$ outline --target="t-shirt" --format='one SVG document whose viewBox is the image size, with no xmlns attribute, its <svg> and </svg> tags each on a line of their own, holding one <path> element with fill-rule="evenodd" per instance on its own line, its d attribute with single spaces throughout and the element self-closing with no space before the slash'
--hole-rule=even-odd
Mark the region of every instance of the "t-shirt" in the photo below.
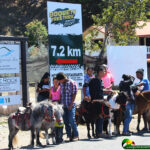
<svg viewBox="0 0 150 150">
<path fill-rule="evenodd" d="M 103 81 L 97 78 L 92 79 L 89 83 L 89 89 L 91 97 L 91 100 L 98 99 L 103 99 Z"/>
<path fill-rule="evenodd" d="M 109 87 L 112 83 L 113 81 L 114 83 L 114 79 L 111 73 L 109 72 L 107 72 L 105 76 L 100 79 L 102 79 L 104 84 L 104 88 L 105 88 Z M 108 89 L 111 90 L 112 90 L 112 88 Z"/>
<path fill-rule="evenodd" d="M 91 79 L 95 77 L 93 76 L 94 75 L 90 76 L 87 74 L 85 74 L 84 79 L 84 86 L 86 89 L 86 96 L 90 96 L 89 87 L 88 85 Z"/>
<path fill-rule="evenodd" d="M 56 91 L 54 91 L 54 87 L 51 88 L 52 101 L 60 101 L 60 87 L 59 85 Z"/>
<path fill-rule="evenodd" d="M 146 91 L 150 90 L 149 81 L 148 79 L 144 79 L 140 81 L 140 83 L 144 83 L 144 87 L 142 91 Z"/>
<path fill-rule="evenodd" d="M 42 82 L 38 84 L 38 88 L 42 89 L 40 90 L 45 89 L 50 89 L 49 84 L 50 83 L 46 83 Z M 41 95 L 45 97 L 45 98 L 49 98 L 49 92 L 47 91 L 45 92 L 40 92 L 39 95 Z"/>
</svg>

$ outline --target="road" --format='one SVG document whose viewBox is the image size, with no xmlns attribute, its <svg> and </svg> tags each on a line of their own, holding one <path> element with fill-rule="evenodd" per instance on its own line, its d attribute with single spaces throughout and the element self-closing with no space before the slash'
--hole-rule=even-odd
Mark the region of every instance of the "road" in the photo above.
<svg viewBox="0 0 150 150">
<path fill-rule="evenodd" d="M 135 142 L 136 145 L 150 145 L 150 133 L 146 133 L 143 135 L 133 135 L 129 137 L 119 136 L 121 137 L 113 137 L 109 139 L 92 139 L 90 140 L 86 139 L 82 139 L 78 141 L 73 142 L 65 143 L 59 145 L 53 146 L 54 145 L 47 146 L 44 148 L 36 148 L 34 149 L 43 150 L 50 150 L 48 149 L 57 150 L 96 150 L 94 149 L 103 150 L 123 150 L 122 145 L 122 140 L 126 138 L 127 138 Z M 31 150 L 31 148 L 27 148 L 27 149 L 25 147 L 20 149 L 29 150 L 29 149 Z"/>
</svg>

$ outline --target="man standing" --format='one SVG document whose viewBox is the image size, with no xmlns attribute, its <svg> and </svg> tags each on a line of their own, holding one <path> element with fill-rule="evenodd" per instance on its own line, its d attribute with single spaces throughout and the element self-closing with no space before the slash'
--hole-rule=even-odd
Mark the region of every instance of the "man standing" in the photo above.
<svg viewBox="0 0 150 150">
<path fill-rule="evenodd" d="M 65 127 L 67 135 L 67 137 L 69 141 L 76 140 L 78 139 L 78 133 L 77 126 L 75 120 L 75 99 L 77 92 L 77 86 L 76 82 L 72 80 L 67 78 L 67 76 L 63 73 L 58 73 L 56 77 L 59 82 L 60 82 L 61 94 L 61 104 L 63 105 L 64 111 L 64 119 Z M 74 137 L 72 137 L 72 130 L 73 132 Z"/>
<path fill-rule="evenodd" d="M 98 69 L 97 73 L 97 77 L 93 79 L 89 82 L 89 88 L 91 99 L 91 101 L 96 100 L 103 100 L 103 97 L 104 93 L 107 94 L 111 93 L 113 91 L 107 90 L 103 90 L 103 83 L 101 79 L 103 76 L 104 78 L 105 72 L 105 71 L 103 67 L 102 67 Z M 101 116 L 97 119 L 96 124 L 96 135 L 98 138 L 101 137 L 105 137 L 107 136 L 102 134 L 103 128 L 103 124 L 104 120 L 102 116 Z"/>
</svg>

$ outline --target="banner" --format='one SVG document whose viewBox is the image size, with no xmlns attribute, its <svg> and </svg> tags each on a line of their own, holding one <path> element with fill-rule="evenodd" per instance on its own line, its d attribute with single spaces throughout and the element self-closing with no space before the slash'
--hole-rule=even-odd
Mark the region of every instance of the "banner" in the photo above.
<svg viewBox="0 0 150 150">
<path fill-rule="evenodd" d="M 79 4 L 59 3 L 57 2 L 47 2 L 48 9 L 48 24 L 49 44 L 49 54 L 50 72 L 51 84 L 53 80 L 53 78 L 57 73 L 62 72 L 69 76 L 67 77 L 76 81 L 78 85 L 78 88 L 82 88 L 84 80 L 84 74 L 83 59 L 82 38 L 82 24 L 81 9 L 81 5 Z"/>
<path fill-rule="evenodd" d="M 8 96 L 0 96 L 0 105 L 4 106 L 5 105 L 14 105 L 21 104 L 21 100 L 20 95 L 10 95 Z"/>
<path fill-rule="evenodd" d="M 19 73 L 19 61 L 20 45 L 18 44 L 0 44 L 0 74 L 13 73 Z"/>
<path fill-rule="evenodd" d="M 131 75 L 135 77 L 135 82 L 133 83 L 138 83 L 139 81 L 136 77 L 136 73 L 137 69 L 143 68 L 144 70 L 144 78 L 147 78 L 147 50 L 146 46 L 108 46 L 107 49 L 107 53 L 108 67 L 109 69 L 112 73 L 115 81 L 115 85 L 119 85 L 119 84 L 122 79 L 122 75 L 124 74 Z"/>
<path fill-rule="evenodd" d="M 0 92 L 7 92 L 20 91 L 20 77 L 3 77 L 5 78 L 0 78 Z"/>
</svg>

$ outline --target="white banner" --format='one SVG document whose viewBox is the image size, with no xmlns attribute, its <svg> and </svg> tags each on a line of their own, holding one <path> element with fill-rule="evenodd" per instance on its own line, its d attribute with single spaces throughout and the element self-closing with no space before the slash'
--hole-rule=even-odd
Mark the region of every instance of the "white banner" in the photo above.
<svg viewBox="0 0 150 150">
<path fill-rule="evenodd" d="M 82 15 L 81 9 L 81 5 L 79 4 L 59 3 L 61 2 L 47 2 L 47 7 L 48 25 L 48 33 L 52 35 L 59 35 L 63 34 L 64 35 L 69 34 L 73 34 L 78 35 L 82 34 L 82 20 L 81 13 Z"/>
<path fill-rule="evenodd" d="M 79 65 L 75 65 L 71 67 L 69 65 L 68 67 L 66 66 L 64 71 L 68 78 L 73 80 L 77 82 L 77 85 L 80 90 L 83 86 L 84 76 L 84 74 L 83 67 L 77 66 Z M 64 66 L 62 65 L 57 66 L 59 65 L 51 65 L 50 67 L 50 71 L 51 87 L 53 83 L 53 78 L 55 77 L 57 73 L 62 72 L 62 67 L 64 70 Z"/>
<path fill-rule="evenodd" d="M 20 45 L 18 44 L 0 44 L 0 74 L 13 73 L 19 73 L 19 59 L 20 49 Z"/>
<path fill-rule="evenodd" d="M 5 78 L 0 78 L 0 92 L 7 92 L 16 91 L 20 91 L 20 77 L 3 77 Z"/>
<path fill-rule="evenodd" d="M 107 49 L 107 53 L 108 67 L 109 69 L 112 73 L 115 81 L 115 85 L 118 85 L 122 79 L 122 75 L 125 74 L 131 75 L 135 77 L 136 78 L 135 83 L 138 83 L 139 81 L 136 77 L 136 73 L 137 69 L 143 68 L 144 70 L 144 77 L 147 78 L 147 50 L 146 46 L 108 46 Z"/>
<path fill-rule="evenodd" d="M 21 104 L 21 100 L 20 95 L 10 95 L 8 96 L 0 96 L 0 105 L 4 106 L 9 105 L 14 105 Z"/>
</svg>

